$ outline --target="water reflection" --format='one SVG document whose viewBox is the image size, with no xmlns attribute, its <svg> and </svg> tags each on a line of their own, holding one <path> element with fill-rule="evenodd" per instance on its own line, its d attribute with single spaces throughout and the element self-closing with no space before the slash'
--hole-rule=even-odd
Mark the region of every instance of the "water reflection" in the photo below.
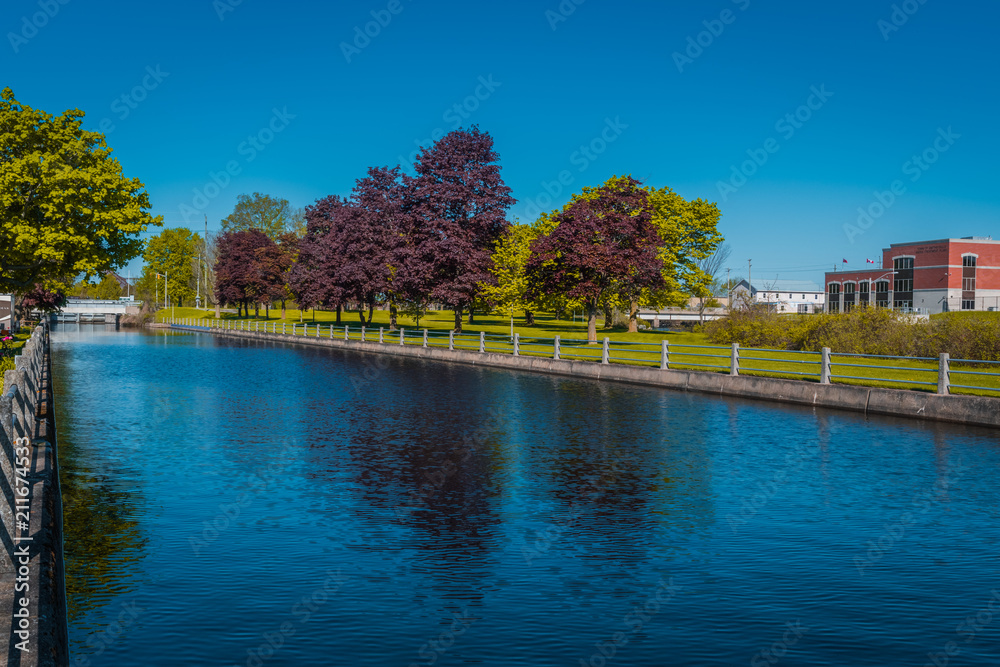
<svg viewBox="0 0 1000 667">
<path fill-rule="evenodd" d="M 1000 463 L 995 433 L 627 386 L 170 332 L 82 334 L 55 336 L 57 402 L 66 505 L 73 648 L 95 664 L 382 665 L 512 664 L 557 665 L 587 663 L 618 632 L 629 639 L 614 652 L 618 664 L 747 664 L 797 618 L 810 629 L 782 661 L 786 664 L 838 665 L 918 664 L 953 637 L 955 624 L 981 605 L 980 594 L 1000 585 L 993 561 L 1000 542 L 1000 496 L 992 472 Z M 146 611 L 111 647 L 86 646 L 88 640 L 138 597 Z M 928 496 L 927 506 L 859 573 L 856 563 L 913 504 Z M 985 642 L 962 652 L 966 664 L 997 664 L 996 643 Z M 639 624 L 632 614 L 666 591 L 667 598 Z"/>
</svg>

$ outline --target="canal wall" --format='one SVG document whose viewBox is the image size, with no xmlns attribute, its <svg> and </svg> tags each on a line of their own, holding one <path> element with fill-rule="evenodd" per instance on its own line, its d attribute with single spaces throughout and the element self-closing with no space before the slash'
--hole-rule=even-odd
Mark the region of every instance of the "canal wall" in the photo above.
<svg viewBox="0 0 1000 667">
<path fill-rule="evenodd" d="M 0 399 L 0 463 L 2 467 L 0 509 L 3 527 L 0 531 L 3 547 L 0 557 L 0 627 L 6 627 L 9 641 L 0 641 L 2 664 L 23 667 L 49 667 L 69 664 L 67 613 L 64 576 L 62 506 L 59 482 L 48 326 L 36 328 L 16 360 L 15 369 L 4 372 L 3 394 Z"/>
<path fill-rule="evenodd" d="M 301 344 L 396 356 L 599 380 L 605 380 L 724 396 L 749 398 L 874 414 L 1000 428 L 1000 400 L 990 397 L 959 395 L 942 395 L 911 391 L 837 384 L 823 384 L 794 380 L 682 370 L 667 370 L 645 367 L 501 354 L 471 350 L 453 350 L 437 347 L 404 346 L 317 337 L 175 325 L 171 329 L 198 332 L 233 338 Z"/>
</svg>

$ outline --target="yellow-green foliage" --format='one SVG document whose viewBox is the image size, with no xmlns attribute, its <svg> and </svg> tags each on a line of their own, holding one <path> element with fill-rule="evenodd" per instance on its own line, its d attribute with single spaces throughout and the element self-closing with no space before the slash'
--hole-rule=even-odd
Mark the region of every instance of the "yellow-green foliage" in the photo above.
<svg viewBox="0 0 1000 667">
<path fill-rule="evenodd" d="M 825 347 L 844 353 L 925 357 L 934 357 L 945 351 L 953 358 L 1000 361 L 1000 318 L 991 313 L 951 313 L 926 321 L 887 309 L 857 308 L 849 313 L 796 316 L 778 315 L 760 306 L 734 311 L 727 317 L 707 324 L 704 329 L 710 341 L 719 344 L 739 343 L 743 347 L 818 351 Z"/>
<path fill-rule="evenodd" d="M 73 109 L 57 117 L 19 103 L 10 89 L 4 89 L 0 98 L 0 179 L 0 290 L 22 294 L 37 282 L 49 289 L 68 289 L 73 278 L 81 273 L 91 276 L 116 268 L 140 254 L 143 246 L 140 234 L 151 225 L 162 225 L 162 218 L 149 215 L 150 202 L 141 181 L 126 178 L 102 134 L 82 130 L 83 112 Z"/>
</svg>

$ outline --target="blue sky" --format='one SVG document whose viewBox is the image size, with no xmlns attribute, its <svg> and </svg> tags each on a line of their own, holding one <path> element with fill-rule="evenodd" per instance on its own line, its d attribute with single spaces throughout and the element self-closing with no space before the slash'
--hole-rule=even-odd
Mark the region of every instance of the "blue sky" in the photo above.
<svg viewBox="0 0 1000 667">
<path fill-rule="evenodd" d="M 594 0 L 487 3 L 408 0 L 327 3 L 253 0 L 178 0 L 168 3 L 131 3 L 94 0 L 7 0 L 0 11 L 0 68 L 21 102 L 55 113 L 74 107 L 86 111 L 88 128 L 109 130 L 108 140 L 129 175 L 146 183 L 154 210 L 171 226 L 217 229 L 239 194 L 262 190 L 303 207 L 328 194 L 347 194 L 367 167 L 408 161 L 416 147 L 459 122 L 477 124 L 494 136 L 505 180 L 518 200 L 510 214 L 524 220 L 564 202 L 572 192 L 622 173 L 719 203 L 733 270 L 745 276 L 747 259 L 753 258 L 754 277 L 822 280 L 822 271 L 846 258 L 854 269 L 892 242 L 972 235 L 1000 235 L 1000 200 L 995 182 L 1000 143 L 996 126 L 998 46 L 993 31 L 1000 14 L 997 4 L 968 0 L 797 2 L 789 0 L 717 0 L 698 2 L 605 2 Z M 859 206 L 876 215 L 858 225 Z"/>
</svg>

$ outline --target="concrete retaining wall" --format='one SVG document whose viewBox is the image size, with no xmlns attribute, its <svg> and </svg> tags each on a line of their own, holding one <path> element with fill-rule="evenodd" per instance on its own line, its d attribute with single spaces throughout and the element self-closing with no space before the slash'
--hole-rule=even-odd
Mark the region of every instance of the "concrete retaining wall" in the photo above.
<svg viewBox="0 0 1000 667">
<path fill-rule="evenodd" d="M 0 641 L 1 663 L 29 667 L 67 665 L 69 660 L 63 553 L 62 508 L 56 452 L 56 436 L 51 378 L 48 328 L 37 327 L 16 362 L 16 368 L 5 372 L 4 393 L 0 400 L 0 454 L 3 494 L 1 500 L 3 554 L 0 561 L 0 627 L 7 627 L 9 641 Z"/>
<path fill-rule="evenodd" d="M 748 376 L 732 376 L 718 373 L 678 370 L 666 370 L 617 364 L 602 365 L 598 363 L 469 351 L 412 345 L 385 344 L 269 333 L 173 325 L 172 329 L 208 333 L 227 337 L 263 341 L 285 342 L 389 355 L 600 380 L 606 380 L 725 396 L 760 399 L 873 414 L 897 416 L 981 426 L 1000 427 L 1000 400 L 989 397 L 932 394 L 906 390 L 885 389 Z"/>
</svg>

